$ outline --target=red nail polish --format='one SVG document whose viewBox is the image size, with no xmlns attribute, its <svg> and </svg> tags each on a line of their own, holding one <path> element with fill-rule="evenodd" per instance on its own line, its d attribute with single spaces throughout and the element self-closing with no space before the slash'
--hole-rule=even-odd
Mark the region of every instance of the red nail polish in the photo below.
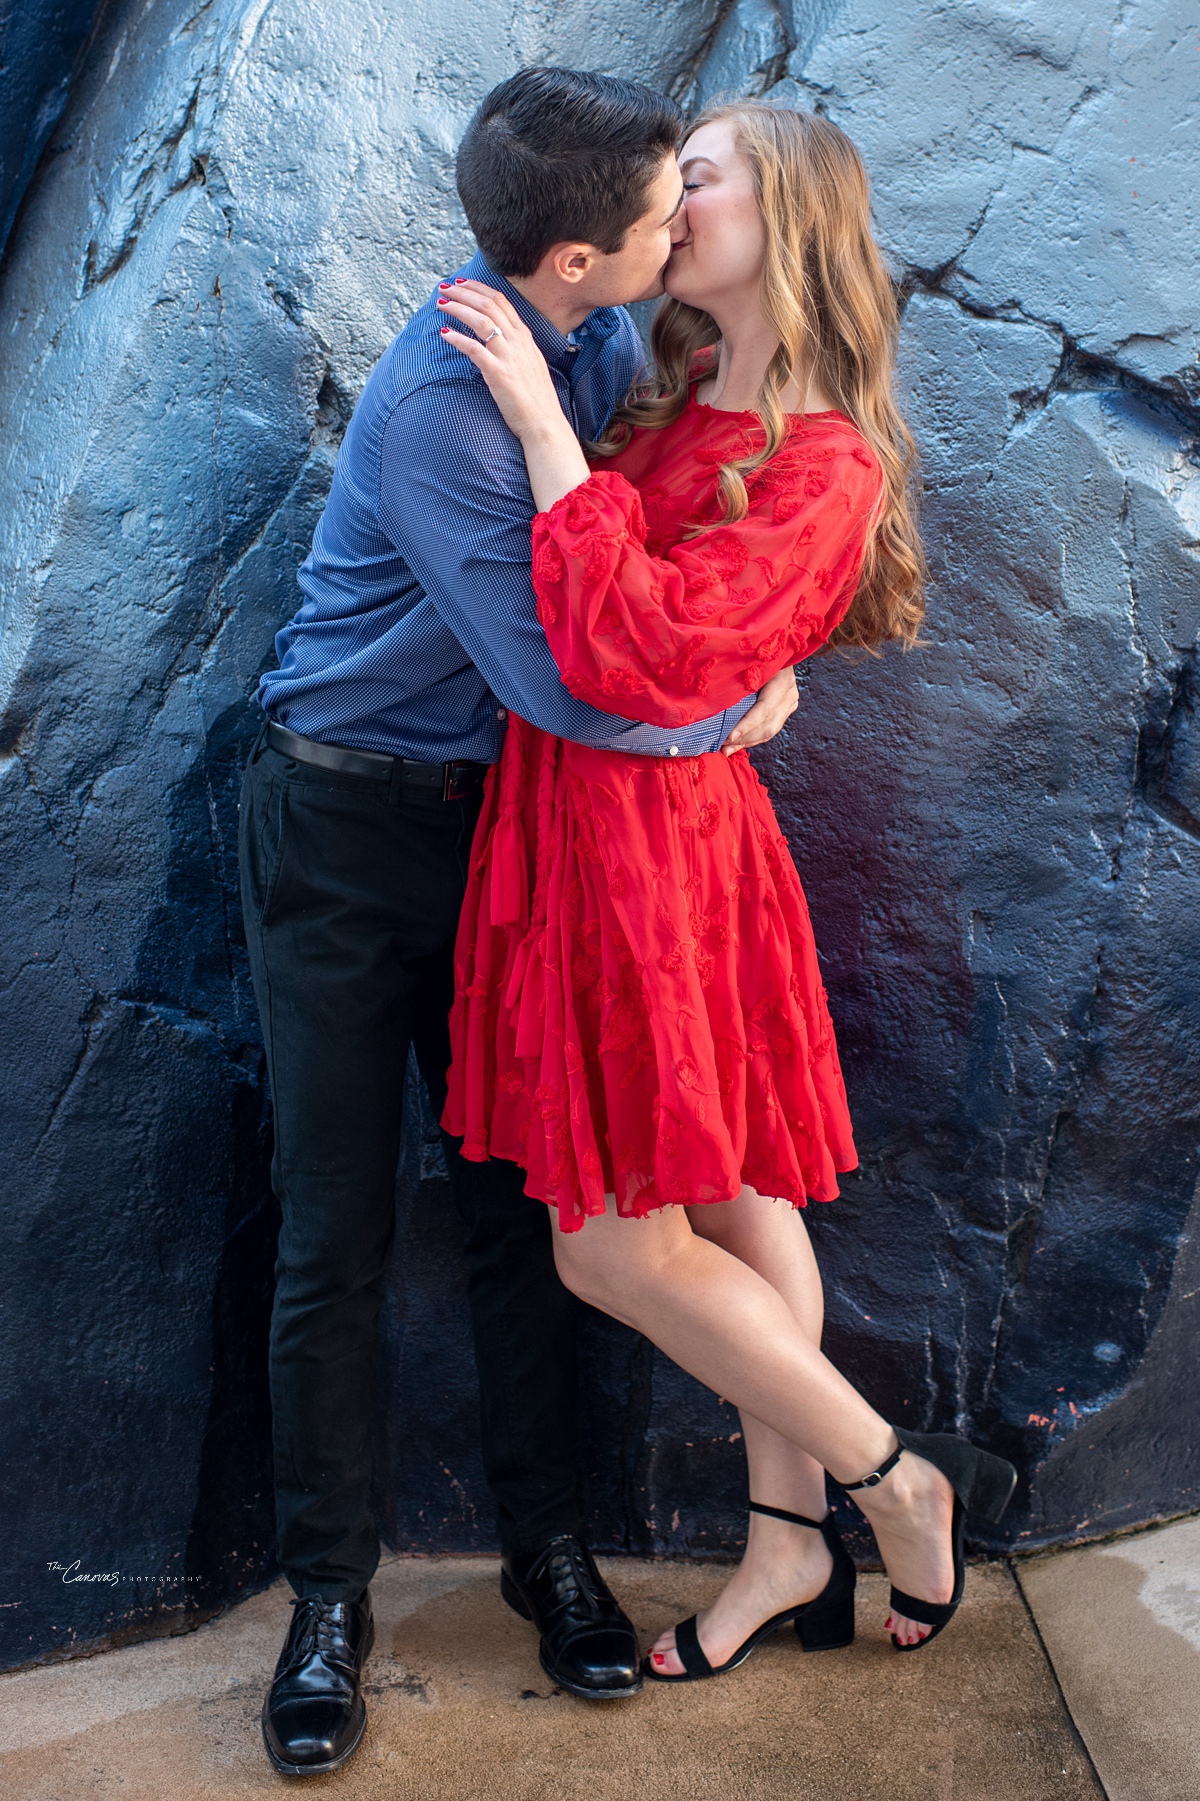
<svg viewBox="0 0 1200 1801">
<path fill-rule="evenodd" d="M 444 296 L 439 296 L 437 302 L 438 306 L 444 306 L 448 304 L 448 299 Z"/>
<path fill-rule="evenodd" d="M 448 335 L 450 328 L 444 326 L 440 328 L 440 335 Z"/>
<path fill-rule="evenodd" d="M 664 1655 L 655 1653 L 653 1656 L 653 1660 L 656 1665 L 662 1665 L 665 1661 Z"/>
<path fill-rule="evenodd" d="M 449 288 L 452 284 L 447 280 L 441 280 L 438 285 L 441 289 Z"/>
<path fill-rule="evenodd" d="M 454 279 L 454 285 L 464 285 L 466 278 L 459 277 Z"/>
</svg>

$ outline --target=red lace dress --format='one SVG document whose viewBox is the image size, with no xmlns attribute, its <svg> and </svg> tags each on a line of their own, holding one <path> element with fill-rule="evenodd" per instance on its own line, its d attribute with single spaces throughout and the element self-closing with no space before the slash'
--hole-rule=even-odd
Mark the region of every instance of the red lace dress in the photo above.
<svg viewBox="0 0 1200 1801">
<path fill-rule="evenodd" d="M 651 758 L 563 742 L 511 715 L 502 756 L 488 778 L 456 944 L 451 1067 L 443 1122 L 473 1161 L 499 1155 L 527 1170 L 526 1192 L 557 1207 L 561 1229 L 575 1230 L 615 1192 L 620 1213 L 639 1217 L 666 1204 L 726 1201 L 746 1185 L 797 1205 L 837 1195 L 836 1173 L 857 1167 L 845 1092 L 804 893 L 767 795 L 746 754 Z M 716 467 L 763 441 L 755 415 L 711 410 L 693 398 L 673 426 L 636 432 L 624 450 L 533 522 L 533 571 L 541 621 L 568 690 L 605 711 L 667 727 L 711 717 L 819 647 L 843 616 L 855 590 L 869 516 L 881 487 L 880 467 L 859 432 L 838 412 L 792 417 L 787 443 L 749 484 L 750 510 L 744 521 L 688 538 L 688 525 L 719 517 Z"/>
</svg>

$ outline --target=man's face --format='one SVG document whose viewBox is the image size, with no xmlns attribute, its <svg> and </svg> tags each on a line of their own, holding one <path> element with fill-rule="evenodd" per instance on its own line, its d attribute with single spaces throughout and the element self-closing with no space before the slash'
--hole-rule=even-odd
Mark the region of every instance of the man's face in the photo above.
<svg viewBox="0 0 1200 1801">
<path fill-rule="evenodd" d="M 598 256 L 589 273 L 587 299 L 591 306 L 620 306 L 657 296 L 663 293 L 663 274 L 672 250 L 672 229 L 681 210 L 683 185 L 676 158 L 672 153 L 665 158 L 649 190 L 646 212 L 629 228 L 620 251 Z"/>
</svg>

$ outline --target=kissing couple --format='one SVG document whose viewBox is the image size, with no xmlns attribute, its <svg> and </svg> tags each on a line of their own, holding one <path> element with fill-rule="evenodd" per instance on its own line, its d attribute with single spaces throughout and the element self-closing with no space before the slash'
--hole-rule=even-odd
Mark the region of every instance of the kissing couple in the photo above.
<svg viewBox="0 0 1200 1801">
<path fill-rule="evenodd" d="M 245 922 L 275 1110 L 274 1186 L 282 1207 L 270 1349 L 278 1551 L 295 1609 L 262 1714 L 272 1765 L 297 1777 L 343 1765 L 366 1729 L 361 1674 L 375 1635 L 369 1589 L 381 1548 L 369 1501 L 372 1392 L 410 1045 L 440 1118 L 452 1194 L 462 1222 L 487 1475 L 497 1503 L 502 1597 L 537 1629 L 542 1666 L 565 1691 L 594 1700 L 723 1675 L 785 1623 L 806 1652 L 845 1646 L 853 1637 L 855 1570 L 829 1515 L 825 1473 L 858 1496 L 893 1584 L 888 1627 L 897 1650 L 913 1652 L 948 1624 L 963 1591 L 965 1514 L 999 1518 L 1016 1480 L 1012 1465 L 958 1438 L 893 1428 L 821 1353 L 822 1287 L 800 1208 L 833 1199 L 858 1158 L 808 911 L 790 851 L 746 750 L 774 736 L 797 706 L 794 664 L 821 650 L 913 642 L 922 613 L 923 561 L 911 503 L 913 446 L 892 394 L 896 296 L 871 231 L 868 178 L 849 138 L 823 117 L 749 100 L 711 108 L 686 125 L 671 102 L 641 85 L 568 69 L 526 68 L 484 98 L 458 150 L 457 185 L 479 253 L 434 293 L 380 358 L 355 409 L 300 582 L 303 598 L 258 693 L 266 716 L 243 778 L 240 851 Z M 714 1605 L 663 1634 L 646 1654 L 585 1545 L 573 1335 L 575 1296 L 623 1321 L 740 1409 L 752 1500 L 745 1556 Z M 624 305 L 659 295 L 650 368 Z"/>
</svg>

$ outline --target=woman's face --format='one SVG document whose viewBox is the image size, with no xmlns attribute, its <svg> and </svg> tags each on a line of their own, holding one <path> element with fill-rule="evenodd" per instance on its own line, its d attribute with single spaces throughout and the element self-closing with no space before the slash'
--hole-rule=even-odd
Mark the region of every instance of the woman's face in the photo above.
<svg viewBox="0 0 1200 1801">
<path fill-rule="evenodd" d="M 678 159 L 685 186 L 684 206 L 673 232 L 673 249 L 663 280 L 667 295 L 717 316 L 727 311 L 730 303 L 751 304 L 757 297 L 766 247 L 766 231 L 757 200 L 750 165 L 735 146 L 735 121 L 722 119 L 701 126 L 686 139 Z"/>
</svg>

